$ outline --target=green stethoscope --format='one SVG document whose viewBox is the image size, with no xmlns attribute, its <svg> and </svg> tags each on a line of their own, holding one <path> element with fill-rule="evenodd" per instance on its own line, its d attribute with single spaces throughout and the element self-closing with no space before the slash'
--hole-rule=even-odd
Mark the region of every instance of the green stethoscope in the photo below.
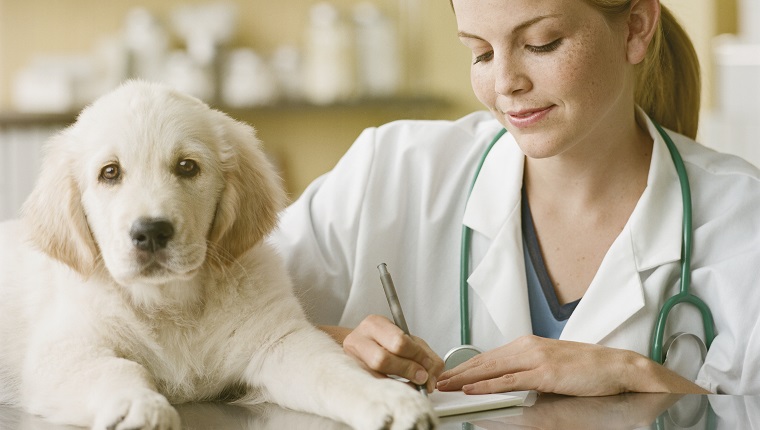
<svg viewBox="0 0 760 430">
<path fill-rule="evenodd" d="M 679 179 L 682 194 L 683 208 L 680 292 L 665 301 L 659 313 L 651 340 L 650 358 L 660 364 L 664 363 L 669 348 L 676 339 L 682 336 L 692 337 L 699 341 L 703 362 L 707 351 L 715 337 L 713 317 L 706 303 L 690 292 L 691 277 L 690 266 L 692 247 L 692 207 L 690 187 L 686 170 L 681 156 L 672 140 L 659 124 L 653 123 L 666 143 L 674 163 Z M 467 278 L 469 274 L 469 254 L 472 231 L 469 227 L 463 225 L 461 242 L 460 277 L 460 330 L 461 345 L 452 349 L 445 357 L 446 368 L 452 368 L 481 352 L 478 348 L 471 345 L 469 313 L 468 287 Z M 687 303 L 696 307 L 701 316 L 704 327 L 705 343 L 698 336 L 688 333 L 675 333 L 666 342 L 663 338 L 668 315 L 675 306 L 682 303 Z M 469 189 L 468 198 L 474 186 L 484 162 L 495 143 L 507 132 L 503 128 L 492 140 L 481 158 Z"/>
</svg>

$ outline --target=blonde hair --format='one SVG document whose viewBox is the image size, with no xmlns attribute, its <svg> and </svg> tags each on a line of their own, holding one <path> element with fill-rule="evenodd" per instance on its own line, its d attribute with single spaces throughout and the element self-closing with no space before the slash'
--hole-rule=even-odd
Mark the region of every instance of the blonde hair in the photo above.
<svg viewBox="0 0 760 430">
<path fill-rule="evenodd" d="M 659 23 L 644 60 L 636 66 L 635 102 L 654 120 L 663 126 L 694 139 L 697 133 L 699 117 L 701 91 L 700 68 L 695 49 L 689 37 L 666 6 L 661 5 L 661 15 Z M 630 10 L 631 0 L 583 0 L 605 15 L 612 19 Z"/>
</svg>

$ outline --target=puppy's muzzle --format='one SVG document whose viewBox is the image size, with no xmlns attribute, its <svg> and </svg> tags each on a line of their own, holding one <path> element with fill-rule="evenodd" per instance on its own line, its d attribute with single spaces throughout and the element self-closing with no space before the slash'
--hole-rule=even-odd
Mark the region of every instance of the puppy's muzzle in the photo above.
<svg viewBox="0 0 760 430">
<path fill-rule="evenodd" d="M 141 251 L 154 252 L 165 248 L 174 235 L 174 229 L 172 223 L 164 219 L 140 218 L 132 224 L 130 231 L 130 235 L 133 245 Z"/>
</svg>

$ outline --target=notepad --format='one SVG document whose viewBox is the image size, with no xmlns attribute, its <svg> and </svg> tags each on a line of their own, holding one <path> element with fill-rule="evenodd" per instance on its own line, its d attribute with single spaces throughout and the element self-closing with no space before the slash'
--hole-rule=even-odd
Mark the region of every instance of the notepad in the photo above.
<svg viewBox="0 0 760 430">
<path fill-rule="evenodd" d="M 442 392 L 436 390 L 428 396 L 433 405 L 436 414 L 440 417 L 470 413 L 509 407 L 522 405 L 525 396 L 520 396 L 506 393 L 502 394 L 467 395 L 461 391 L 449 392 Z"/>
</svg>

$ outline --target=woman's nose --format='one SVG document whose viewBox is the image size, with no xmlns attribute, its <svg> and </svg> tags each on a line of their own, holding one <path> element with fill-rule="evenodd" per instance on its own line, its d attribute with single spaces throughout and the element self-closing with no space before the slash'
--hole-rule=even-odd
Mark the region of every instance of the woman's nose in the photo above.
<svg viewBox="0 0 760 430">
<path fill-rule="evenodd" d="M 496 64 L 494 71 L 496 75 L 494 81 L 495 88 L 494 89 L 497 94 L 504 95 L 513 95 L 523 93 L 529 91 L 532 87 L 532 83 L 530 78 L 526 72 L 525 68 L 520 59 L 513 56 L 508 58 L 505 54 L 498 57 L 493 57 Z"/>
</svg>

